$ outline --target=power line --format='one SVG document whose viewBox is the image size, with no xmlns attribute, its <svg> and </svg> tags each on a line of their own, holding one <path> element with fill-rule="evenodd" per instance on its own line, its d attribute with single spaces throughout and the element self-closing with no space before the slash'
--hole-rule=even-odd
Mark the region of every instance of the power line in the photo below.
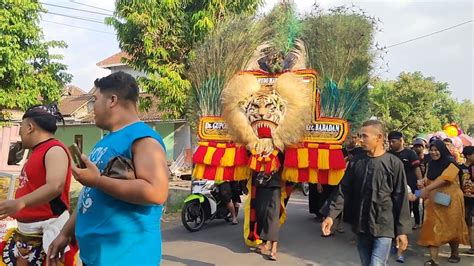
<svg viewBox="0 0 474 266">
<path fill-rule="evenodd" d="M 386 48 L 390 48 L 404 44 L 410 42 L 428 37 L 434 35 L 435 35 L 448 30 L 473 22 L 474 20 L 471 19 L 471 20 L 466 21 L 455 25 L 441 30 L 437 31 L 421 36 L 411 39 L 401 42 L 391 45 L 384 47 Z"/>
<path fill-rule="evenodd" d="M 75 0 L 70 0 L 72 3 L 80 5 L 89 7 L 94 8 L 100 10 L 107 11 L 113 13 L 114 13 L 114 11 L 98 7 L 82 3 L 74 1 Z"/>
<path fill-rule="evenodd" d="M 101 21 L 88 18 L 79 17 L 68 15 L 58 13 L 47 11 L 41 11 L 44 13 L 60 16 L 71 18 L 79 20 L 87 21 L 101 24 L 105 24 L 105 23 Z"/>
<path fill-rule="evenodd" d="M 83 12 L 95 14 L 107 16 L 111 16 L 111 14 L 101 13 L 102 12 L 91 11 L 83 9 L 81 9 L 70 7 L 58 5 L 46 3 L 40 2 L 42 5 L 56 7 L 65 9 L 78 11 Z"/>
<path fill-rule="evenodd" d="M 66 26 L 73 28 L 81 29 L 91 31 L 113 35 L 115 35 L 114 33 L 105 31 L 102 31 L 94 29 L 82 27 L 77 26 L 63 23 L 56 22 L 43 19 L 42 20 L 42 21 L 55 24 Z"/>
</svg>

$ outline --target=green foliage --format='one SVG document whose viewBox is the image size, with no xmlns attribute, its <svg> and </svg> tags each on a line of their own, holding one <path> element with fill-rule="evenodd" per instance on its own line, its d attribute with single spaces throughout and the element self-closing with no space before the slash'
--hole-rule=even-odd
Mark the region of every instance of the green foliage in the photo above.
<svg viewBox="0 0 474 266">
<path fill-rule="evenodd" d="M 271 37 L 270 42 L 271 49 L 277 53 L 281 53 L 284 55 L 286 55 L 295 48 L 296 41 L 299 36 L 301 29 L 301 25 L 300 21 L 297 16 L 295 5 L 292 3 L 281 2 L 275 6 L 267 16 L 263 19 L 262 23 L 266 25 L 270 29 L 269 33 Z"/>
<path fill-rule="evenodd" d="M 186 9 L 185 11 L 186 15 L 189 19 L 190 24 L 192 27 L 192 42 L 203 40 L 208 32 L 212 31 L 216 26 L 219 20 L 236 14 L 253 15 L 257 9 L 263 2 L 262 0 L 190 0 L 184 1 L 186 5 Z"/>
<path fill-rule="evenodd" d="M 437 131 L 441 130 L 443 125 L 450 122 L 455 122 L 460 120 L 459 111 L 459 106 L 451 96 L 446 83 L 438 82 L 431 77 L 425 77 L 419 72 L 412 73 L 401 73 L 396 81 L 392 81 L 374 80 L 374 89 L 370 91 L 370 113 L 386 123 L 389 130 L 395 130 L 402 131 L 406 136 L 411 137 L 417 134 Z"/>
<path fill-rule="evenodd" d="M 295 5 L 286 1 L 281 1 L 265 16 L 259 21 L 268 32 L 268 36 L 259 49 L 260 55 L 255 59 L 258 63 L 260 69 L 270 73 L 281 73 L 294 67 L 294 65 L 303 61 L 300 59 L 306 60 L 306 51 L 304 43 L 298 39 L 301 28 L 301 22 L 296 13 Z"/>
<path fill-rule="evenodd" d="M 109 18 L 105 21 L 116 29 L 121 49 L 131 55 L 133 59 L 126 61 L 131 67 L 147 73 L 147 77 L 138 78 L 140 85 L 144 90 L 157 96 L 160 100 L 159 109 L 164 112 L 166 118 L 183 118 L 191 84 L 185 77 L 185 72 L 189 66 L 189 60 L 192 55 L 191 50 L 196 43 L 202 40 L 210 31 L 214 29 L 219 20 L 234 14 L 253 14 L 262 2 L 261 0 L 210 0 L 200 0 L 196 1 L 186 0 L 117 0 L 115 13 L 113 18 Z"/>
<path fill-rule="evenodd" d="M 326 12 L 316 6 L 312 13 L 303 19 L 303 28 L 301 37 L 307 45 L 309 65 L 320 73 L 320 81 L 319 86 L 321 91 L 322 111 L 322 116 L 341 117 L 349 120 L 351 127 L 358 128 L 364 120 L 368 119 L 368 102 L 367 98 L 368 92 L 367 87 L 369 76 L 375 62 L 377 55 L 371 47 L 377 26 L 377 19 L 366 15 L 364 10 L 342 6 L 334 8 Z"/>
<path fill-rule="evenodd" d="M 44 42 L 42 32 L 38 25 L 41 6 L 37 1 L 29 0 L 2 0 L 0 4 L 0 30 L 1 34 L 0 41 L 0 109 L 7 108 L 16 108 L 25 109 L 30 106 L 42 102 L 50 102 L 59 101 L 64 85 L 72 80 L 72 76 L 66 72 L 66 66 L 60 63 L 61 56 L 50 54 L 48 49 L 57 47 L 62 48 L 66 47 L 65 42 L 55 41 Z"/>
<path fill-rule="evenodd" d="M 474 103 L 473 103 L 469 100 L 463 100 L 459 105 L 459 111 L 460 119 L 458 122 L 460 126 L 466 134 L 468 134 L 472 136 L 474 136 Z"/>
<path fill-rule="evenodd" d="M 361 123 L 367 119 L 367 112 L 363 111 L 368 109 L 367 98 L 368 92 L 366 84 L 367 84 L 365 77 L 358 77 L 360 78 L 352 81 L 346 80 L 342 87 L 339 88 L 334 81 L 327 78 L 324 79 L 321 91 L 321 112 L 323 116 L 345 118 L 351 123 L 351 127 L 356 128 L 360 127 Z"/>
<path fill-rule="evenodd" d="M 375 18 L 367 16 L 362 11 L 358 11 L 344 7 L 338 7 L 330 10 L 326 13 L 317 7 L 310 15 L 303 19 L 303 25 L 302 38 L 308 46 L 308 59 L 311 67 L 318 70 L 321 76 L 334 81 L 338 87 L 343 87 L 346 81 L 356 80 L 362 77 L 368 78 L 369 72 L 371 71 L 376 55 L 371 51 L 371 47 L 377 23 Z"/>
</svg>

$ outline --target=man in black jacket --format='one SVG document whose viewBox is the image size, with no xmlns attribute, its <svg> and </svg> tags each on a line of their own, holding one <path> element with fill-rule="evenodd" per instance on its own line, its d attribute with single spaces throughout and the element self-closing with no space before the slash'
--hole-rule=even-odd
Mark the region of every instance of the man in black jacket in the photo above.
<svg viewBox="0 0 474 266">
<path fill-rule="evenodd" d="M 409 149 L 404 146 L 405 142 L 404 137 L 402 133 L 397 131 L 393 131 L 388 134 L 388 138 L 390 147 L 390 152 L 399 158 L 402 162 L 404 166 L 405 174 L 407 179 L 407 183 L 414 194 L 417 189 L 417 185 L 419 179 L 421 181 L 422 177 L 423 178 L 420 167 L 420 159 L 417 154 L 413 150 Z M 411 212 L 413 212 L 415 220 L 415 224 L 412 229 L 417 229 L 421 227 L 421 214 L 419 210 L 419 199 L 415 200 L 417 201 L 410 202 L 410 208 Z"/>
<path fill-rule="evenodd" d="M 329 214 L 322 224 L 323 235 L 330 235 L 333 220 L 344 209 L 344 201 L 349 202 L 350 208 L 345 210 L 345 215 L 349 216 L 354 231 L 357 235 L 357 245 L 362 265 L 387 265 L 392 239 L 396 237 L 397 247 L 405 250 L 408 244 L 407 234 L 411 232 L 411 226 L 406 179 L 403 164 L 397 157 L 386 152 L 384 148 L 385 130 L 381 122 L 374 120 L 369 120 L 363 124 L 361 129 L 362 145 L 367 153 L 356 156 L 350 161 L 337 192 L 333 193 L 329 209 Z"/>
</svg>

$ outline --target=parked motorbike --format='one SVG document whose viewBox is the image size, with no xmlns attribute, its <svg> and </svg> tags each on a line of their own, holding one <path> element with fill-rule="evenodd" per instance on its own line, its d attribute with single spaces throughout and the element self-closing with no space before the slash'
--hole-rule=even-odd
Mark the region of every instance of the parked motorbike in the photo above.
<svg viewBox="0 0 474 266">
<path fill-rule="evenodd" d="M 223 219 L 230 223 L 231 219 L 231 215 L 227 207 L 225 202 L 220 195 L 218 186 L 212 180 L 201 180 L 197 181 L 192 181 L 192 192 L 184 201 L 184 205 L 182 209 L 181 218 L 182 223 L 187 230 L 194 232 L 201 230 L 206 221 L 217 219 Z M 238 211 L 238 208 L 236 208 L 236 215 Z"/>
</svg>

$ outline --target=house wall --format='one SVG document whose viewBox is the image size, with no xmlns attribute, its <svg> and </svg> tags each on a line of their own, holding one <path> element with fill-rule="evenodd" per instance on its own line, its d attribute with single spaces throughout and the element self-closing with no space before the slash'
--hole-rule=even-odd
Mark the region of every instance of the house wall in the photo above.
<svg viewBox="0 0 474 266">
<path fill-rule="evenodd" d="M 188 150 L 188 153 L 191 153 L 191 132 L 189 124 L 185 122 L 181 123 L 177 123 L 173 126 L 175 126 L 174 138 L 175 136 L 174 147 L 175 155 L 176 155 L 175 159 L 184 151 Z"/>
<path fill-rule="evenodd" d="M 146 124 L 150 125 L 163 139 L 163 141 L 166 147 L 166 152 L 167 160 L 170 161 L 174 160 L 177 156 L 178 155 L 175 155 L 174 145 L 175 141 L 174 132 L 174 123 L 152 122 Z"/>
<path fill-rule="evenodd" d="M 106 131 L 102 131 L 92 124 L 93 125 L 78 124 L 80 125 L 65 125 L 67 126 L 60 125 L 56 133 L 56 137 L 68 146 L 74 144 L 74 135 L 83 135 L 83 153 L 88 155 L 95 144 L 97 142 L 101 139 L 102 134 L 106 134 Z M 176 143 L 175 142 L 175 124 L 178 123 L 170 122 L 148 122 L 147 124 L 149 125 L 162 137 L 166 147 L 167 160 L 171 161 L 177 158 L 182 150 L 175 150 Z"/>
<path fill-rule="evenodd" d="M 65 144 L 69 146 L 73 144 L 75 135 L 82 135 L 83 141 L 83 153 L 88 155 L 96 142 L 100 140 L 102 136 L 102 131 L 92 124 L 88 125 L 68 125 L 64 126 L 62 125 L 58 126 L 58 130 L 56 132 L 55 137 L 60 140 Z"/>
<path fill-rule="evenodd" d="M 8 165 L 8 156 L 10 149 L 10 145 L 21 140 L 19 133 L 20 125 L 12 125 L 10 126 L 1 126 L 0 129 L 0 172 L 5 172 L 9 173 L 18 174 L 21 169 L 21 165 Z"/>
<path fill-rule="evenodd" d="M 167 160 L 172 161 L 176 159 L 184 149 L 191 149 L 189 124 L 181 122 L 150 122 L 149 125 L 162 136 L 167 149 Z M 92 124 L 80 124 L 78 125 L 59 125 L 55 137 L 64 143 L 68 146 L 72 145 L 74 142 L 75 135 L 82 135 L 83 143 L 83 153 L 88 155 L 93 147 L 101 138 L 106 131 L 102 131 Z M 7 172 L 16 173 L 20 171 L 20 166 L 11 166 L 7 165 L 8 153 L 10 144 L 17 141 L 20 141 L 19 130 L 19 126 L 14 126 L 12 127 L 0 127 L 0 172 Z"/>
<path fill-rule="evenodd" d="M 116 73 L 114 72 L 122 71 L 131 75 L 136 78 L 139 77 L 145 76 L 147 75 L 143 72 L 134 70 L 128 66 L 124 65 L 120 66 L 118 66 L 110 67 L 111 73 Z"/>
</svg>

